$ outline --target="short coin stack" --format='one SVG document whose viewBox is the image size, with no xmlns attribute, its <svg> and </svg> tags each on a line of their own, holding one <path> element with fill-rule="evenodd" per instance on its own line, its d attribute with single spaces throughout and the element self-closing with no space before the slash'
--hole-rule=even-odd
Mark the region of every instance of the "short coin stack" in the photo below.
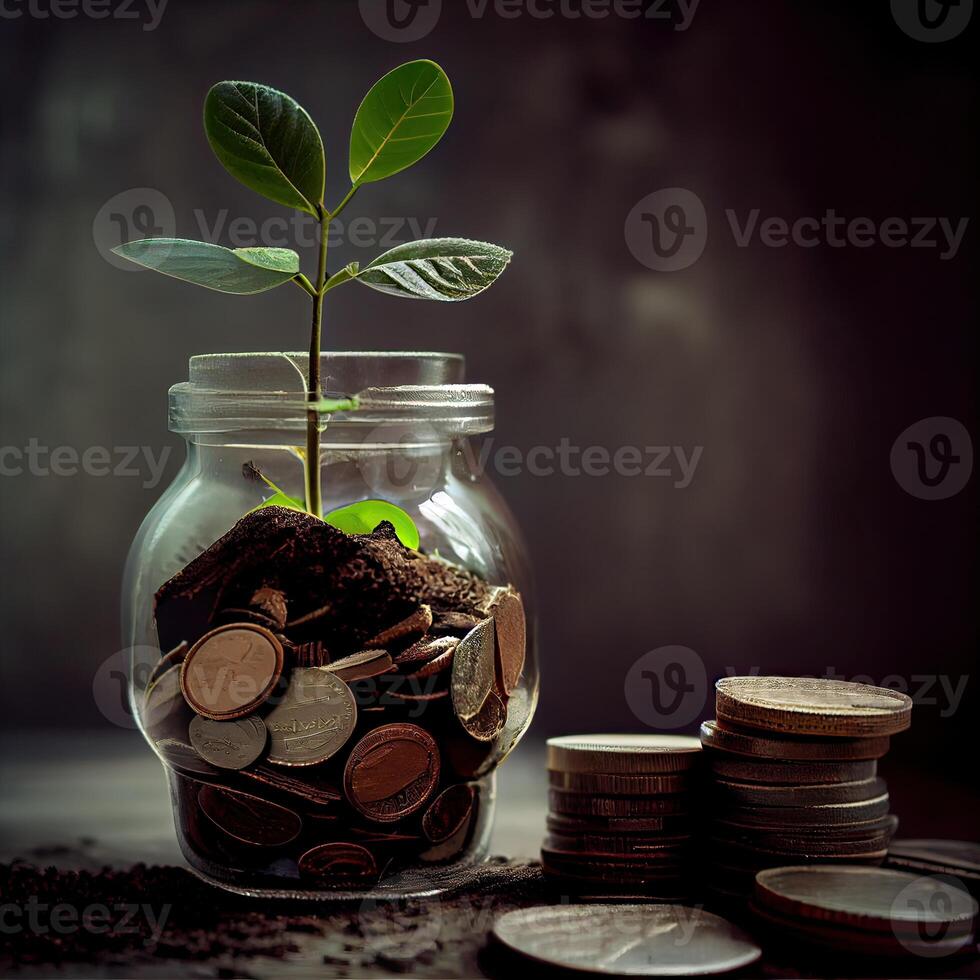
<svg viewBox="0 0 980 980">
<path fill-rule="evenodd" d="M 888 751 L 889 736 L 908 727 L 913 703 L 906 695 L 884 688 L 827 679 L 802 677 L 724 677 L 716 683 L 716 720 L 702 723 L 701 735 L 708 778 L 709 819 L 707 858 L 709 891 L 717 898 L 743 898 L 751 892 L 756 871 L 783 865 L 839 862 L 881 864 L 898 821 L 888 813 L 888 790 L 877 774 L 877 760 Z"/>
<path fill-rule="evenodd" d="M 576 894 L 647 896 L 664 900 L 682 899 L 690 895 L 696 778 L 702 753 L 698 738 L 672 735 L 589 735 L 555 738 L 548 740 L 549 798 L 548 833 L 541 855 L 545 874 Z"/>
<path fill-rule="evenodd" d="M 718 899 L 743 899 L 751 893 L 756 873 L 762 869 L 797 864 L 881 864 L 898 821 L 890 814 L 887 787 L 876 774 L 877 761 L 888 749 L 890 735 L 909 727 L 912 701 L 905 695 L 889 689 L 830 679 L 771 677 L 727 677 L 716 682 L 716 720 L 703 723 L 700 731 L 708 777 L 709 811 L 707 860 L 709 892 Z"/>
</svg>

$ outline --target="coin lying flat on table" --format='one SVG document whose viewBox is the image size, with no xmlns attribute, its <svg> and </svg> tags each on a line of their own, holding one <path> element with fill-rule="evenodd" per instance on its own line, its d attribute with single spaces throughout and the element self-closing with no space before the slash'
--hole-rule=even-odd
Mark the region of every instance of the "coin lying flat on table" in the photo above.
<svg viewBox="0 0 980 980">
<path fill-rule="evenodd" d="M 363 737 L 353 748 L 344 770 L 344 788 L 348 800 L 364 817 L 379 822 L 394 822 L 419 810 L 428 800 L 438 782 L 440 770 L 440 756 L 435 741 L 427 731 L 415 725 L 404 723 L 393 723 L 376 728 Z"/>
<path fill-rule="evenodd" d="M 266 727 L 261 718 L 254 716 L 228 721 L 215 721 L 196 714 L 189 725 L 188 734 L 191 744 L 204 760 L 220 768 L 236 770 L 242 769 L 257 760 L 265 748 L 268 736 Z"/>
<path fill-rule="evenodd" d="M 671 773 L 690 769 L 698 764 L 702 752 L 699 738 L 674 735 L 628 735 L 602 734 L 552 738 L 547 741 L 548 768 L 555 771 L 645 775 Z"/>
<path fill-rule="evenodd" d="M 265 718 L 270 745 L 267 761 L 286 766 L 306 766 L 318 764 L 330 758 L 348 741 L 355 727 L 357 712 L 355 700 L 347 684 L 325 667 L 294 668 L 285 695 Z"/>
<path fill-rule="evenodd" d="M 905 839 L 892 841 L 889 857 L 918 862 L 923 865 L 932 865 L 954 874 L 965 872 L 980 873 L 980 843 L 969 841 L 934 839 Z"/>
<path fill-rule="evenodd" d="M 822 739 L 814 737 L 771 736 L 758 732 L 747 732 L 734 729 L 716 721 L 711 720 L 701 723 L 700 735 L 702 744 L 707 748 L 757 759 L 769 759 L 779 762 L 805 761 L 812 762 L 845 762 L 849 760 L 869 760 L 881 758 L 887 753 L 890 741 L 888 736 L 844 739 Z"/>
<path fill-rule="evenodd" d="M 265 701 L 276 685 L 282 673 L 284 660 L 283 647 L 277 637 L 267 629 L 251 624 L 232 624 L 211 631 L 195 643 L 180 666 L 180 684 L 185 698 L 195 712 L 213 720 L 228 720 L 249 714 Z"/>
<path fill-rule="evenodd" d="M 761 677 L 725 677 L 716 681 L 716 710 L 720 721 L 780 732 L 838 737 L 870 737 L 890 735 L 910 727 L 912 701 L 908 695 L 887 688 L 823 678 Z"/>
<path fill-rule="evenodd" d="M 494 924 L 494 934 L 501 943 L 517 953 L 550 966 L 601 974 L 641 976 L 695 976 L 734 971 L 757 961 L 762 952 L 745 933 L 727 921 L 703 910 L 671 905 L 568 905 L 522 909 L 502 915 Z"/>
</svg>

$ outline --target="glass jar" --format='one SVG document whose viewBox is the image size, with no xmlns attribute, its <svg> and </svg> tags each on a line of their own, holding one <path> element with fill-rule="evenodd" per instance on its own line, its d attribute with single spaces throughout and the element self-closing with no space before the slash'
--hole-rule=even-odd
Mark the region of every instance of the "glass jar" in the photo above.
<svg viewBox="0 0 980 980">
<path fill-rule="evenodd" d="M 190 358 L 189 380 L 170 389 L 169 427 L 187 439 L 187 461 L 136 534 L 127 562 L 123 598 L 124 643 L 133 650 L 130 694 L 135 716 L 168 775 L 179 844 L 192 869 L 209 881 L 240 893 L 287 897 L 433 894 L 451 883 L 460 866 L 485 859 L 494 815 L 495 770 L 530 724 L 539 689 L 529 574 L 521 537 L 504 502 L 480 471 L 469 438 L 493 429 L 493 390 L 464 383 L 464 359 L 455 353 L 355 352 L 322 355 L 322 386 L 327 397 L 357 394 L 359 408 L 324 417 L 319 460 L 324 514 L 359 501 L 382 500 L 403 510 L 418 529 L 417 549 L 388 523 L 347 534 L 296 510 L 265 506 L 276 490 L 302 502 L 306 443 L 305 354 L 207 354 Z M 255 681 L 265 687 L 227 705 L 227 677 Z M 202 707 L 200 689 L 212 681 L 214 700 Z"/>
</svg>

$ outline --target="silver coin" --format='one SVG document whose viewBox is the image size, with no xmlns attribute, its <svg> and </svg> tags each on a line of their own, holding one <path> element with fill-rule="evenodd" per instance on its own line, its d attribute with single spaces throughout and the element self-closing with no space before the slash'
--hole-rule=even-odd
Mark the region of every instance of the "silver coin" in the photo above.
<svg viewBox="0 0 980 980">
<path fill-rule="evenodd" d="M 261 718 L 254 716 L 228 721 L 216 721 L 197 715 L 192 720 L 188 729 L 189 741 L 203 760 L 220 768 L 236 770 L 242 769 L 258 759 L 265 749 L 267 738 L 267 729 Z"/>
<path fill-rule="evenodd" d="M 493 686 L 495 674 L 494 653 L 495 647 L 493 619 L 486 619 L 471 630 L 460 642 L 456 648 L 452 664 L 451 687 L 452 702 L 456 715 L 464 725 L 478 716 Z"/>
<path fill-rule="evenodd" d="M 324 667 L 294 668 L 286 693 L 280 702 L 264 719 L 269 733 L 269 762 L 289 766 L 315 765 L 331 757 L 348 741 L 355 727 L 357 715 L 356 702 L 347 684 Z"/>
<path fill-rule="evenodd" d="M 627 904 L 623 905 L 571 905 L 528 908 L 508 913 L 495 920 L 494 935 L 507 947 L 531 959 L 553 966 L 597 974 L 639 976 L 694 976 L 728 972 L 758 961 L 762 951 L 747 935 L 731 923 L 702 909 L 670 904 Z"/>
</svg>

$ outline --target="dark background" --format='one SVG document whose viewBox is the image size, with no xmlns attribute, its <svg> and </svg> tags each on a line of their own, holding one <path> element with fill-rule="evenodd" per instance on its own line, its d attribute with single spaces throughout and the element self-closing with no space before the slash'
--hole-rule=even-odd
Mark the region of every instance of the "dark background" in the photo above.
<svg viewBox="0 0 980 980">
<path fill-rule="evenodd" d="M 231 180 L 211 154 L 200 124 L 205 90 L 223 77 L 261 80 L 293 94 L 318 121 L 328 152 L 328 205 L 344 195 L 348 130 L 357 104 L 374 79 L 402 61 L 429 56 L 444 65 L 456 88 L 457 116 L 445 140 L 417 167 L 360 193 L 346 216 L 436 218 L 435 231 L 509 244 L 517 258 L 495 289 L 467 306 L 399 302 L 361 289 L 331 295 L 326 347 L 458 350 L 467 354 L 470 378 L 496 388 L 498 445 L 665 445 L 704 448 L 692 485 L 654 477 L 498 477 L 496 481 L 524 529 L 536 570 L 543 684 L 536 733 L 643 728 L 626 707 L 623 678 L 638 655 L 669 643 L 693 648 L 714 678 L 727 670 L 904 677 L 974 674 L 976 662 L 976 478 L 948 501 L 925 502 L 905 492 L 890 472 L 889 453 L 898 433 L 922 417 L 952 416 L 972 428 L 976 388 L 976 230 L 971 222 L 956 258 L 941 261 L 938 249 L 735 246 L 724 210 L 782 216 L 969 217 L 976 215 L 976 88 L 966 57 L 978 24 L 951 42 L 927 45 L 902 33 L 885 2 L 701 2 L 686 31 L 659 20 L 471 16 L 463 0 L 446 1 L 438 26 L 422 41 L 398 45 L 373 34 L 352 2 L 170 0 L 156 31 L 130 20 L 1 18 L 2 446 L 173 446 L 167 479 L 179 465 L 181 441 L 166 431 L 166 388 L 184 377 L 191 353 L 301 348 L 306 343 L 307 301 L 298 289 L 234 298 L 115 268 L 102 256 L 92 224 L 105 202 L 127 188 L 156 188 L 174 204 L 178 236 L 201 237 L 195 213 L 263 218 L 284 213 Z M 90 696 L 95 669 L 119 647 L 117 605 L 122 562 L 139 522 L 166 484 L 147 489 L 140 478 L 3 476 L 2 723 L 18 729 L 107 725 Z M 704 201 L 710 230 L 704 255 L 685 271 L 653 272 L 634 259 L 624 237 L 625 216 L 647 193 L 679 185 Z M 938 777 L 962 764 L 961 744 L 974 741 L 978 681 L 973 677 L 951 718 L 925 702 L 916 709 L 912 733 L 895 740 L 896 765 L 920 764 Z M 343 244 L 333 257 L 364 260 L 381 250 Z"/>
</svg>

